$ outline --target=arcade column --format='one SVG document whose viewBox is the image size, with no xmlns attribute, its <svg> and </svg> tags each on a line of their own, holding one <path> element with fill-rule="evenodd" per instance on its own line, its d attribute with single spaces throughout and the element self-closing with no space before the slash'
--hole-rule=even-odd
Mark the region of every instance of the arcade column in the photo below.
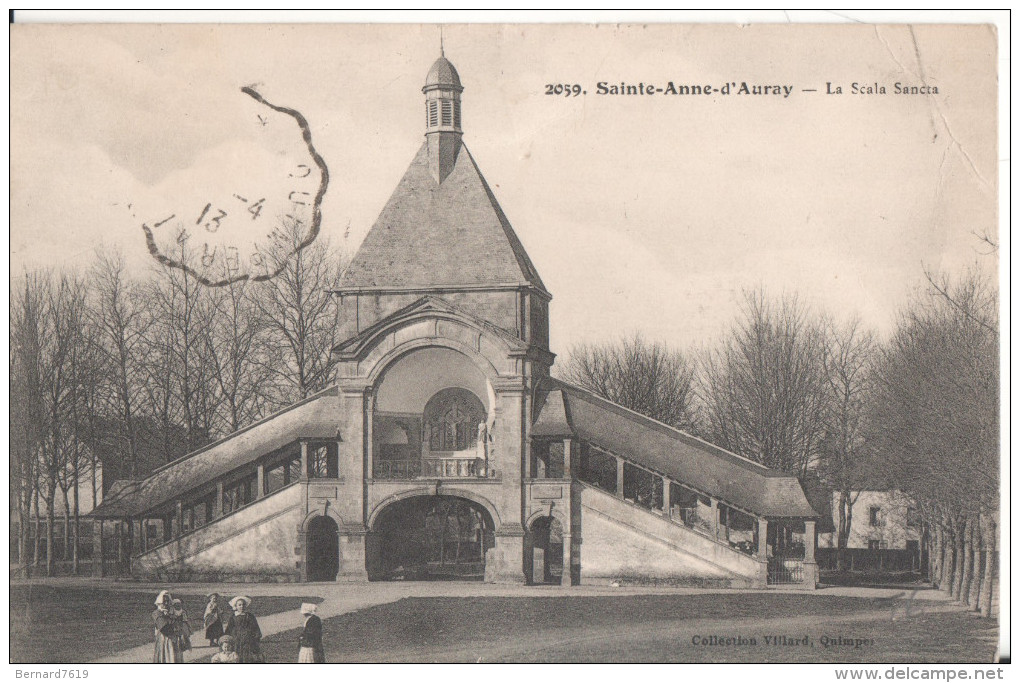
<svg viewBox="0 0 1020 683">
<path fill-rule="evenodd" d="M 349 528 L 345 527 L 340 529 L 339 540 L 340 566 L 336 582 L 368 582 L 368 573 L 366 567 L 366 552 L 367 530 L 360 526 L 356 528 Z"/>
<path fill-rule="evenodd" d="M 505 523 L 494 533 L 494 546 L 487 550 L 485 558 L 485 573 L 484 580 L 488 583 L 511 584 L 526 584 L 526 578 L 524 568 L 524 540 L 525 533 L 522 525 L 514 523 Z"/>
</svg>

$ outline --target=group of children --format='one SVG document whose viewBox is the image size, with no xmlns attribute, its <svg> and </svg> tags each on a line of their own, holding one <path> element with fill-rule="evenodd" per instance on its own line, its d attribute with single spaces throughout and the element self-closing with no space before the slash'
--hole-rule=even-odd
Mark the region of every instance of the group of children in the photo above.
<svg viewBox="0 0 1020 683">
<path fill-rule="evenodd" d="M 265 661 L 260 646 L 262 635 L 257 618 L 248 609 L 252 601 L 248 596 L 236 596 L 227 603 L 229 609 L 222 608 L 220 594 L 214 593 L 207 596 L 207 605 L 203 617 L 204 635 L 211 647 L 219 647 L 220 651 L 211 658 L 211 663 L 260 663 Z M 156 609 L 153 614 L 156 638 L 154 659 L 156 663 L 183 663 L 183 652 L 192 649 L 191 637 L 192 630 L 181 600 L 173 598 L 169 591 L 161 591 L 156 600 Z M 298 663 L 323 663 L 325 659 L 322 643 L 322 622 L 316 614 L 316 604 L 304 602 L 300 609 L 305 625 L 299 640 Z"/>
<path fill-rule="evenodd" d="M 258 642 L 261 638 L 261 633 L 254 615 L 246 612 L 252 600 L 245 596 L 238 596 L 229 601 L 230 610 L 221 609 L 219 594 L 213 593 L 206 597 L 208 601 L 204 615 L 205 637 L 211 646 L 219 646 L 220 651 L 210 659 L 212 663 L 254 663 L 262 660 Z M 238 638 L 244 638 L 244 660 L 238 650 Z"/>
</svg>

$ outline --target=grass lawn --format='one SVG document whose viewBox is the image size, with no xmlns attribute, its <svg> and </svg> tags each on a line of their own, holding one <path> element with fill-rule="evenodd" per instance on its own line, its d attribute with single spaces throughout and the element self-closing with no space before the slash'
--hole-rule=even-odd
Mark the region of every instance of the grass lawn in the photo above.
<svg viewBox="0 0 1020 683">
<path fill-rule="evenodd" d="M 154 607 L 155 592 L 32 586 L 12 586 L 10 590 L 10 661 L 18 663 L 56 663 L 89 661 L 153 641 L 153 628 L 150 615 Z M 194 633 L 193 643 L 204 644 L 202 622 L 205 606 L 205 594 L 190 593 L 185 591 L 173 593 L 182 600 Z M 258 616 L 298 609 L 303 599 L 299 597 L 256 597 L 252 609 Z"/>
<path fill-rule="evenodd" d="M 994 622 L 960 612 L 940 613 L 924 612 L 936 603 L 915 601 L 912 616 L 899 615 L 893 620 L 893 600 L 814 595 L 732 594 L 595 597 L 480 598 L 411 598 L 324 620 L 324 639 L 327 661 L 509 662 L 797 662 L 992 661 L 998 632 Z M 296 662 L 298 629 L 264 638 L 263 649 L 269 662 Z M 734 639 L 730 645 L 695 645 L 694 638 L 705 640 L 711 636 Z M 786 635 L 789 645 L 766 644 L 765 637 Z M 823 638 L 850 640 L 851 644 L 823 646 Z M 804 643 L 792 644 L 794 638 L 804 638 Z"/>
</svg>

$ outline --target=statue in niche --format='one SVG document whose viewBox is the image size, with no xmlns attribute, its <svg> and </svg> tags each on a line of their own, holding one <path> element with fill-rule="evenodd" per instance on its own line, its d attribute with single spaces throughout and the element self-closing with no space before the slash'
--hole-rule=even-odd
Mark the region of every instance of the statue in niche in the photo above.
<svg viewBox="0 0 1020 683">
<path fill-rule="evenodd" d="M 479 422 L 477 429 L 477 442 L 476 457 L 474 463 L 474 469 L 476 477 L 483 478 L 488 476 L 489 431 L 485 422 Z"/>
</svg>

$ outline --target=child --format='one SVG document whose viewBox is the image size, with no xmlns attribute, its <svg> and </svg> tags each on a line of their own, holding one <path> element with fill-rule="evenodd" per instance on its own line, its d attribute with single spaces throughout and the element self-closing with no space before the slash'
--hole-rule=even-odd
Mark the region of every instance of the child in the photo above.
<svg viewBox="0 0 1020 683">
<path fill-rule="evenodd" d="M 234 652 L 234 640 L 232 636 L 228 635 L 224 635 L 219 639 L 221 651 L 211 658 L 211 663 L 239 663 L 240 661 L 236 652 Z"/>
<path fill-rule="evenodd" d="M 213 593 L 207 597 L 208 603 L 204 615 L 205 636 L 211 646 L 217 645 L 219 639 L 223 634 L 223 617 L 219 602 L 220 597 L 217 593 Z"/>
<path fill-rule="evenodd" d="M 312 603 L 302 603 L 301 608 L 301 613 L 304 618 L 304 629 L 299 640 L 299 650 L 298 663 L 325 663 L 322 639 L 322 625 L 321 620 L 316 614 L 316 605 Z"/>
<path fill-rule="evenodd" d="M 172 603 L 174 616 L 178 619 L 178 650 L 182 652 L 190 650 L 192 646 L 190 638 L 191 630 L 187 614 L 184 610 L 182 600 L 178 598 L 174 598 Z"/>
</svg>

